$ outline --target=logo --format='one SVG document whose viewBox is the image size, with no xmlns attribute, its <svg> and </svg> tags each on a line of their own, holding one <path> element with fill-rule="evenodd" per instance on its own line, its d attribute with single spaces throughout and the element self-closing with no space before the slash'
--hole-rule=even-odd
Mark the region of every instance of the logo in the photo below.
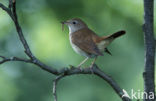
<svg viewBox="0 0 156 101">
<path fill-rule="evenodd" d="M 127 91 L 123 89 L 124 95 L 122 95 L 122 98 L 125 97 L 131 98 L 130 97 L 127 92 Z"/>
<path fill-rule="evenodd" d="M 132 88 L 129 94 L 128 93 L 125 89 L 123 89 L 124 95 L 123 93 L 122 98 L 125 97 L 132 99 L 137 99 L 135 100 L 142 99 L 154 99 L 154 97 L 155 97 L 153 92 L 149 92 L 149 93 L 139 90 L 136 91 L 133 89 Z"/>
</svg>

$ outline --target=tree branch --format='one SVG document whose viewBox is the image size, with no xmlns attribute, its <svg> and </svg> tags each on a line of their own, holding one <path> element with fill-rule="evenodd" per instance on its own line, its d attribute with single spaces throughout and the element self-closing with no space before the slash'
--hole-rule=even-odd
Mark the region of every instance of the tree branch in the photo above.
<svg viewBox="0 0 156 101">
<path fill-rule="evenodd" d="M 155 99 L 155 84 L 154 80 L 155 80 L 154 76 L 155 68 L 154 70 L 155 62 L 155 47 L 154 30 L 154 23 L 153 25 L 154 19 L 153 20 L 154 12 L 154 0 L 144 0 L 144 20 L 145 22 L 143 27 L 144 33 L 144 37 L 145 43 L 144 41 L 145 47 L 145 66 L 143 75 L 144 79 L 144 91 L 148 93 L 149 96 L 150 92 L 154 93 L 154 97 L 153 99 L 145 98 L 145 95 L 144 97 L 144 101 L 154 101 Z"/>
<path fill-rule="evenodd" d="M 118 84 L 109 76 L 99 69 L 97 65 L 95 64 L 94 64 L 92 69 L 88 67 L 89 68 L 81 69 L 74 67 L 72 67 L 69 69 L 64 70 L 63 73 L 65 73 L 61 76 L 57 78 L 56 77 L 56 82 L 54 79 L 54 83 L 53 87 L 54 91 L 56 89 L 56 85 L 58 81 L 64 77 L 73 75 L 78 74 L 88 74 L 95 75 L 101 78 L 107 82 L 115 91 L 120 97 L 123 101 L 131 101 L 131 99 L 128 99 L 130 98 L 123 96 L 125 97 L 121 97 L 125 94 L 124 93 L 123 91 Z M 55 94 L 55 98 L 57 98 L 56 96 L 56 92 L 53 94 Z"/>
<path fill-rule="evenodd" d="M 15 2 L 11 2 L 13 1 L 11 0 L 9 2 L 9 7 L 10 7 L 12 8 L 8 8 L 4 6 L 4 5 L 0 3 L 0 7 L 3 9 L 9 14 L 13 21 L 15 25 L 16 29 L 17 32 L 20 40 L 25 50 L 26 55 L 31 59 L 31 63 L 32 63 L 42 68 L 42 69 L 47 71 L 56 75 L 58 75 L 58 73 L 56 69 L 46 65 L 47 64 L 45 64 L 41 62 L 39 62 L 41 61 L 37 59 L 32 53 L 26 40 L 23 34 L 23 32 L 19 24 L 16 12 L 16 2 L 17 1 L 13 0 Z"/>
<path fill-rule="evenodd" d="M 2 58 L 2 60 L 0 62 L 0 64 L 2 64 L 6 62 L 13 61 L 19 61 L 27 63 L 31 63 L 31 60 L 28 60 L 16 57 L 12 57 L 8 58 L 3 56 L 0 56 L 0 58 Z"/>
<path fill-rule="evenodd" d="M 54 101 L 58 101 L 57 98 L 56 89 L 57 83 L 60 79 L 64 77 L 66 75 L 62 74 L 64 75 L 61 75 L 55 78 L 57 79 L 53 80 L 53 91 Z"/>
<path fill-rule="evenodd" d="M 34 57 L 28 45 L 26 40 L 25 39 L 21 28 L 19 24 L 16 12 L 16 1 L 13 2 L 13 8 L 12 6 L 13 11 L 12 14 L 13 12 L 14 23 L 16 27 L 16 29 L 18 33 L 20 40 L 22 43 L 25 49 L 25 53 L 33 60 Z"/>
<path fill-rule="evenodd" d="M 23 34 L 23 32 L 18 20 L 18 18 L 16 12 L 16 1 L 14 0 L 9 0 L 9 4 L 8 7 L 6 7 L 2 4 L 0 2 L 0 8 L 1 8 L 8 13 L 8 14 L 12 19 L 15 25 L 16 29 L 17 32 L 20 40 L 25 50 L 26 55 L 31 59 L 22 59 L 17 57 L 7 58 L 3 56 L 0 56 L 2 59 L 0 62 L 0 64 L 2 64 L 6 62 L 13 61 L 18 61 L 22 62 L 29 63 L 33 64 L 48 72 L 57 76 L 57 77 L 53 82 L 53 93 L 55 101 L 57 101 L 56 88 L 57 82 L 63 78 L 64 77 L 77 74 L 93 74 L 101 78 L 107 82 L 114 90 L 119 96 L 122 100 L 123 101 L 131 101 L 130 99 L 126 97 L 122 97 L 124 94 L 123 90 L 120 87 L 112 78 L 107 75 L 96 66 L 98 65 L 94 65 L 93 68 L 93 69 L 88 68 L 80 69 L 73 67 L 69 68 L 65 68 L 65 66 L 63 69 L 57 70 L 56 69 L 45 64 L 35 57 L 31 51 L 27 42 Z"/>
</svg>

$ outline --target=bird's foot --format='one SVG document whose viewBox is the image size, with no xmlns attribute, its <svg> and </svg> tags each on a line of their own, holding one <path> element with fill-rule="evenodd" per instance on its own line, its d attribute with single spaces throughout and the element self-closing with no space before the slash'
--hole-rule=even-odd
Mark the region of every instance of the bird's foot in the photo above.
<svg viewBox="0 0 156 101">
<path fill-rule="evenodd" d="M 76 68 L 72 65 L 69 65 L 70 69 L 74 69 Z"/>
<path fill-rule="evenodd" d="M 93 69 L 94 65 L 95 64 L 91 64 L 89 67 L 90 70 L 93 75 L 94 73 Z"/>
<path fill-rule="evenodd" d="M 78 66 L 78 68 L 81 72 L 82 70 L 81 66 Z"/>
<path fill-rule="evenodd" d="M 69 65 L 70 69 L 79 69 L 81 72 L 82 70 L 81 66 L 74 67 L 76 66 Z"/>
</svg>

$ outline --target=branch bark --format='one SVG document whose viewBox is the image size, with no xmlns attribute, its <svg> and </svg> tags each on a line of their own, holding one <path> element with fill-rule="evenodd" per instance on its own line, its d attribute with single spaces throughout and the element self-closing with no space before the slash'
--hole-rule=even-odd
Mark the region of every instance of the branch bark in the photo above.
<svg viewBox="0 0 156 101">
<path fill-rule="evenodd" d="M 3 56 L 0 56 L 0 58 L 2 58 L 2 60 L 0 62 L 0 64 L 2 64 L 9 61 L 18 61 L 28 63 L 32 62 L 31 61 L 31 60 L 19 58 L 17 57 L 12 57 L 8 58 Z"/>
<path fill-rule="evenodd" d="M 57 77 L 56 78 L 53 82 L 53 92 L 55 100 L 56 101 L 57 101 L 56 86 L 58 81 L 67 76 L 69 76 L 79 74 L 88 74 L 95 75 L 101 78 L 107 82 L 114 90 L 122 100 L 123 101 L 131 101 L 131 99 L 125 96 L 122 96 L 125 94 L 118 84 L 108 75 L 104 73 L 104 72 L 100 70 L 98 66 L 95 64 L 94 64 L 92 69 L 88 67 L 88 68 L 81 69 L 74 67 L 69 68 L 71 69 L 66 69 L 63 73 L 63 74 Z"/>
<path fill-rule="evenodd" d="M 4 56 L 0 56 L 0 58 L 3 58 L 0 60 L 0 64 L 1 64 L 12 61 L 18 61 L 26 63 L 30 63 L 33 64 L 50 73 L 57 76 L 57 77 L 53 82 L 53 93 L 55 101 L 57 101 L 56 89 L 57 83 L 58 81 L 67 76 L 69 76 L 77 74 L 93 74 L 101 78 L 107 82 L 114 90 L 119 96 L 122 100 L 123 101 L 130 101 L 132 100 L 128 98 L 124 96 L 125 97 L 121 97 L 125 94 L 124 93 L 120 86 L 109 76 L 99 69 L 97 65 L 94 65 L 93 69 L 87 68 L 81 69 L 81 70 L 77 68 L 72 66 L 71 68 L 67 68 L 65 67 L 59 70 L 56 70 L 56 69 L 45 64 L 35 57 L 31 51 L 27 42 L 23 34 L 23 32 L 18 20 L 18 18 L 16 12 L 16 1 L 14 0 L 9 0 L 9 3 L 8 7 L 4 6 L 1 2 L 0 4 L 0 8 L 1 8 L 5 11 L 6 11 L 13 21 L 15 25 L 16 29 L 17 32 L 20 40 L 25 50 L 26 55 L 30 58 L 28 59 L 24 59 L 16 57 L 8 58 L 7 58 Z"/>
<path fill-rule="evenodd" d="M 149 96 L 150 92 L 154 93 L 154 98 L 152 99 L 148 98 L 147 99 L 145 95 L 144 97 L 144 101 L 154 101 L 155 99 L 155 80 L 154 76 L 155 72 L 154 73 L 155 69 L 154 70 L 155 62 L 155 47 L 154 30 L 154 17 L 153 19 L 154 15 L 154 0 L 144 0 L 144 20 L 145 22 L 143 27 L 144 33 L 144 39 L 145 43 L 144 41 L 145 47 L 145 66 L 143 75 L 144 81 L 144 91 L 148 93 Z"/>
</svg>

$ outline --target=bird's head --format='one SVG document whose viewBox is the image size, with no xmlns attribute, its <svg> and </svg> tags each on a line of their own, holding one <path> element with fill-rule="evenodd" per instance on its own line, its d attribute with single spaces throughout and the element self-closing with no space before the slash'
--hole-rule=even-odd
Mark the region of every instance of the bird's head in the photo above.
<svg viewBox="0 0 156 101">
<path fill-rule="evenodd" d="M 79 30 L 83 28 L 87 28 L 87 26 L 82 20 L 78 18 L 73 18 L 75 19 L 71 19 L 61 23 L 64 25 L 65 23 L 68 27 L 71 34 L 72 33 Z"/>
</svg>

